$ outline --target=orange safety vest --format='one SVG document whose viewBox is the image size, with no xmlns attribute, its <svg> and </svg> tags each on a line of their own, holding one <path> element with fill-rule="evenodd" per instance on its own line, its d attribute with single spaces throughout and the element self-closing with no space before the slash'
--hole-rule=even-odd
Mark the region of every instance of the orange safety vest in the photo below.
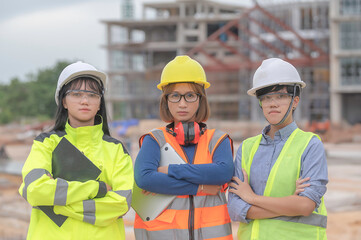
<svg viewBox="0 0 361 240">
<path fill-rule="evenodd" d="M 191 239 L 189 240 L 204 239 L 232 240 L 231 220 L 228 213 L 225 192 L 228 186 L 225 184 L 221 191 L 216 195 L 209 195 L 201 192 L 196 195 L 179 195 L 156 219 L 149 221 L 143 221 L 136 213 L 134 225 L 135 236 L 137 240 L 147 240 L 154 239 L 158 240 L 181 239 Z M 233 146 L 232 141 L 226 133 L 215 129 L 207 129 L 200 138 L 196 148 L 193 164 L 207 164 L 212 163 L 212 158 L 215 150 L 222 141 L 227 137 L 230 139 L 233 153 Z M 174 137 L 163 127 L 153 130 L 140 138 L 140 146 L 145 136 L 149 134 L 156 140 L 161 148 L 164 144 L 169 143 L 182 158 L 189 164 L 189 160 L 183 150 Z"/>
</svg>

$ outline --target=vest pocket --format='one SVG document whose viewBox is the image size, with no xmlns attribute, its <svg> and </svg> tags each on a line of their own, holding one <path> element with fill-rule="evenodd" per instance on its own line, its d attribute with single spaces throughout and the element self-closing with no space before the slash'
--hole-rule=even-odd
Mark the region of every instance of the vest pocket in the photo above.
<svg viewBox="0 0 361 240">
<path fill-rule="evenodd" d="M 176 213 L 176 211 L 174 210 L 168 210 L 170 209 L 163 211 L 157 218 L 151 221 L 144 221 L 144 223 L 150 231 L 153 228 L 159 228 L 159 226 L 163 226 L 169 224 L 171 225 L 173 223 Z"/>
</svg>

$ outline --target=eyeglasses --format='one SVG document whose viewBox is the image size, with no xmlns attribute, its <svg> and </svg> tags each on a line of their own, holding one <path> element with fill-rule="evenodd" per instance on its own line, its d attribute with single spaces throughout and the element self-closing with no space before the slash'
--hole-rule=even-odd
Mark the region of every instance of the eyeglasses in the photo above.
<svg viewBox="0 0 361 240">
<path fill-rule="evenodd" d="M 85 97 L 89 103 L 89 104 L 93 104 L 98 103 L 102 95 L 98 93 L 92 91 L 84 90 L 69 90 L 66 92 L 66 96 L 68 96 L 70 101 L 77 102 L 79 102 Z"/>
<path fill-rule="evenodd" d="M 197 101 L 200 96 L 200 94 L 192 92 L 190 92 L 183 94 L 183 95 L 176 92 L 172 92 L 174 93 L 167 94 L 167 100 L 172 103 L 177 103 L 181 100 L 182 96 L 184 98 L 186 102 L 192 103 Z"/>
<path fill-rule="evenodd" d="M 275 92 L 277 93 L 271 93 L 260 96 L 259 99 L 261 106 L 267 106 L 271 104 L 273 100 L 276 104 L 282 105 L 288 103 L 289 100 L 292 95 L 293 94 L 285 93 L 281 93 Z"/>
</svg>

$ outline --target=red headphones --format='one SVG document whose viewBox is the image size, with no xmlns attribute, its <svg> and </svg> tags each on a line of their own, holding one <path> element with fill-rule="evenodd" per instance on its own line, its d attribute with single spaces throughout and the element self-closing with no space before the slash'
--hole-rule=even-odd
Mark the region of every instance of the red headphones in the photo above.
<svg viewBox="0 0 361 240">
<path fill-rule="evenodd" d="M 201 135 L 203 135 L 206 129 L 206 124 L 202 123 L 192 122 L 179 122 L 174 128 L 174 130 L 172 130 L 174 123 L 172 123 L 166 126 L 166 131 L 173 135 L 176 139 L 179 144 L 183 146 L 187 146 L 191 144 L 197 144 L 199 140 Z"/>
</svg>

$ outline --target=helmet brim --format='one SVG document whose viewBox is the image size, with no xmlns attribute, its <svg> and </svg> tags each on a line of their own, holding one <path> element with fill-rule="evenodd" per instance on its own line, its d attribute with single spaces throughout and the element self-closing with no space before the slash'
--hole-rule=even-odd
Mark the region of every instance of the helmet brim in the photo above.
<svg viewBox="0 0 361 240">
<path fill-rule="evenodd" d="M 301 88 L 302 88 L 306 87 L 306 83 L 302 81 L 300 82 L 293 82 L 295 81 L 291 82 L 291 81 L 289 82 L 279 82 L 276 84 L 274 82 L 269 84 L 264 85 L 250 89 L 247 92 L 248 95 L 252 96 L 256 96 L 256 91 L 273 85 L 291 85 L 297 84 L 301 86 Z"/>
<path fill-rule="evenodd" d="M 205 89 L 209 87 L 210 87 L 210 83 L 209 82 L 201 81 L 180 81 L 178 82 L 162 82 L 157 85 L 157 87 L 159 90 L 163 90 L 163 87 L 169 84 L 180 83 L 194 83 L 204 86 Z"/>
<path fill-rule="evenodd" d="M 85 71 L 80 71 L 72 74 L 65 79 L 62 83 L 62 84 L 57 87 L 56 91 L 55 100 L 57 105 L 58 105 L 58 101 L 59 93 L 62 87 L 67 84 L 76 79 L 80 77 L 85 76 L 92 78 L 102 84 L 105 90 L 107 76 L 106 75 L 106 74 L 100 71 L 91 70 L 87 70 Z"/>
</svg>

